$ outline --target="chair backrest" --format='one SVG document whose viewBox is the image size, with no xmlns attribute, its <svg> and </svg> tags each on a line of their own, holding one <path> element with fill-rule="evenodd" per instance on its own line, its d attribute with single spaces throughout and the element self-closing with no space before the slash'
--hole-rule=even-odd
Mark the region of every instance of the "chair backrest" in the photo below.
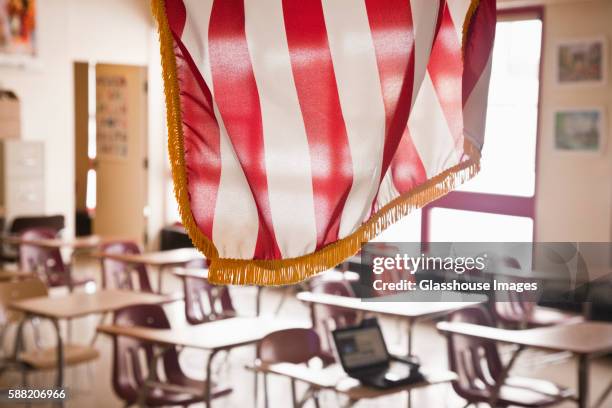
<svg viewBox="0 0 612 408">
<path fill-rule="evenodd" d="M 36 274 L 46 281 L 47 285 L 51 287 L 65 285 L 68 278 L 68 270 L 63 260 L 60 250 L 57 248 L 47 248 L 35 245 L 25 244 L 19 244 L 19 266 L 22 271 Z M 22 231 L 21 238 L 27 240 L 52 239 L 56 237 L 56 231 L 48 228 L 31 228 Z"/>
<path fill-rule="evenodd" d="M 19 234 L 29 229 L 36 228 L 44 228 L 52 231 L 56 234 L 65 227 L 64 215 L 54 215 L 52 216 L 31 216 L 15 217 L 12 221 L 9 230 L 9 234 Z"/>
<path fill-rule="evenodd" d="M 0 282 L 0 326 L 16 322 L 20 320 L 23 315 L 8 308 L 9 304 L 16 301 L 41 296 L 46 296 L 48 293 L 47 287 L 44 282 L 37 278 L 28 278 L 30 279 L 8 282 Z"/>
<path fill-rule="evenodd" d="M 192 325 L 204 323 L 213 320 L 234 316 L 236 313 L 229 290 L 228 286 L 221 286 L 211 285 L 207 280 L 194 277 L 183 277 L 184 291 L 185 298 L 184 300 L 186 321 Z"/>
<path fill-rule="evenodd" d="M 144 292 L 153 292 L 152 287 L 147 272 L 145 264 L 134 264 L 108 258 L 102 258 L 101 262 L 102 274 L 102 286 L 106 289 L 114 289 L 137 290 Z M 141 254 L 139 246 L 134 242 L 130 241 L 114 241 L 105 243 L 101 247 L 101 252 L 116 254 Z M 137 288 L 133 277 L 136 276 Z"/>
<path fill-rule="evenodd" d="M 319 336 L 313 329 L 297 328 L 278 331 L 265 336 L 262 340 L 259 347 L 259 357 L 262 362 L 271 364 L 276 363 L 285 362 L 298 364 L 307 362 L 315 357 L 320 357 L 322 353 Z"/>
<path fill-rule="evenodd" d="M 503 367 L 495 342 L 456 334 L 447 334 L 449 366 L 451 370 L 457 374 L 458 378 L 452 384 L 456 393 L 470 402 L 474 402 L 488 398 L 490 391 L 501 374 Z M 461 322 L 488 326 L 492 326 L 492 320 L 486 309 L 479 307 L 470 307 L 455 312 L 450 316 L 449 321 L 456 322 Z"/>
<path fill-rule="evenodd" d="M 116 336 L 113 340 L 113 358 L 112 379 L 114 392 L 123 400 L 134 403 L 138 398 L 140 388 L 144 386 L 149 370 L 155 370 L 157 374 L 158 367 L 149 366 L 154 352 L 152 344 L 148 342 L 126 337 Z M 170 323 L 162 307 L 158 305 L 143 304 L 130 306 L 116 311 L 114 317 L 114 325 L 137 326 L 160 329 L 171 329 Z M 179 378 L 184 380 L 185 376 L 180 367 L 176 348 L 171 348 L 163 354 L 163 371 L 166 377 L 170 380 Z"/>
<path fill-rule="evenodd" d="M 321 338 L 324 340 L 323 349 L 329 352 L 333 350 L 333 339 L 331 333 L 334 329 L 353 325 L 357 323 L 358 319 L 358 314 L 355 310 L 313 303 L 311 306 L 311 314 L 313 326 Z M 356 297 L 349 283 L 345 281 L 328 281 L 320 280 L 313 285 L 311 289 L 313 293 L 327 294 L 332 295 L 348 297 Z"/>
<path fill-rule="evenodd" d="M 508 324 L 518 325 L 525 324 L 529 319 L 534 310 L 535 303 L 526 299 L 526 294 L 513 291 L 505 291 L 502 299 L 499 294 L 493 299 L 494 303 L 493 308 L 496 320 Z M 516 258 L 507 256 L 501 259 L 501 264 L 505 267 L 520 270 L 522 265 Z"/>
</svg>

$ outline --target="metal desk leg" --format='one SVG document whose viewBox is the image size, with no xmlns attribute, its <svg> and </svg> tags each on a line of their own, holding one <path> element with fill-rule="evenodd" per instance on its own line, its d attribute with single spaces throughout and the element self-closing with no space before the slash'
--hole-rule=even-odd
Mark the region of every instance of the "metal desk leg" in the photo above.
<svg viewBox="0 0 612 408">
<path fill-rule="evenodd" d="M 412 350 L 413 346 L 413 341 L 412 337 L 413 337 L 414 322 L 412 319 L 408 319 L 407 346 L 408 357 L 411 357 L 413 354 Z M 410 390 L 407 393 L 407 407 L 410 408 L 412 407 L 412 394 Z"/>
<path fill-rule="evenodd" d="M 64 377 L 65 362 L 64 357 L 64 346 L 60 328 L 57 319 L 53 319 L 51 320 L 56 331 L 57 341 L 57 375 L 56 384 L 58 388 L 63 387 Z"/>
<path fill-rule="evenodd" d="M 263 287 L 261 286 L 257 286 L 255 310 L 256 312 L 256 316 L 259 317 L 261 310 L 261 293 L 263 289 Z"/>
<path fill-rule="evenodd" d="M 589 360 L 588 355 L 584 354 L 580 354 L 578 357 L 578 408 L 587 408 L 588 404 L 589 396 Z"/>
<path fill-rule="evenodd" d="M 212 382 L 212 362 L 215 356 L 219 350 L 212 350 L 210 356 L 209 354 L 208 360 L 206 366 L 206 375 L 204 395 L 205 399 L 205 408 L 211 408 L 211 392 L 212 386 L 211 388 Z"/>
<path fill-rule="evenodd" d="M 158 279 L 157 290 L 158 294 L 162 294 L 163 284 L 163 280 L 164 266 L 160 266 L 158 269 Z"/>
</svg>

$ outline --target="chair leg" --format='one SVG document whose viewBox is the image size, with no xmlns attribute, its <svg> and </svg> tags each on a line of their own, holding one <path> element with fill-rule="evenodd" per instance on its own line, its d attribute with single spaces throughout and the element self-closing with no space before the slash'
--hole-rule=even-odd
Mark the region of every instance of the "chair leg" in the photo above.
<svg viewBox="0 0 612 408">
<path fill-rule="evenodd" d="M 292 406 L 293 408 L 297 408 L 297 398 L 296 387 L 296 383 L 295 379 L 291 379 L 291 388 L 292 402 Z"/>
<path fill-rule="evenodd" d="M 316 408 L 320 408 L 320 405 L 318 393 L 315 393 L 313 396 L 313 400 Z"/>
<path fill-rule="evenodd" d="M 264 407 L 267 408 L 269 407 L 268 385 L 268 381 L 267 374 L 264 373 L 263 375 L 263 379 L 264 397 Z"/>
</svg>

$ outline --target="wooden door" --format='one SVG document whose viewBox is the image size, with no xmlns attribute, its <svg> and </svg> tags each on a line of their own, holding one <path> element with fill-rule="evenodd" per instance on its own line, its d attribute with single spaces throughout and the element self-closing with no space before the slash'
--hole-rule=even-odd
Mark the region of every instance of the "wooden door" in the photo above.
<svg viewBox="0 0 612 408">
<path fill-rule="evenodd" d="M 146 158 L 147 134 L 147 71 L 145 67 L 117 65 L 97 64 L 96 69 L 96 150 L 97 195 L 94 223 L 94 232 L 102 236 L 123 237 L 135 239 L 141 243 L 146 241 L 146 221 L 145 212 L 147 192 Z"/>
</svg>

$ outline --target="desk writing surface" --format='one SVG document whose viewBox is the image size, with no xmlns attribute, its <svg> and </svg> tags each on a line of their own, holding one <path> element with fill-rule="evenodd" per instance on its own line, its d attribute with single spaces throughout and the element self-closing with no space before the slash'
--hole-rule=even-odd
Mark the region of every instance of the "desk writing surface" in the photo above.
<svg viewBox="0 0 612 408">
<path fill-rule="evenodd" d="M 420 318 L 449 312 L 473 305 L 478 304 L 482 302 L 421 302 L 397 301 L 388 302 L 380 301 L 363 301 L 359 298 L 341 296 L 325 294 L 317 294 L 310 292 L 302 292 L 297 295 L 298 299 L 305 302 L 335 306 L 356 310 L 386 315 L 413 318 Z"/>
<path fill-rule="evenodd" d="M 70 239 L 58 238 L 25 239 L 17 235 L 8 235 L 3 237 L 3 241 L 10 244 L 19 245 L 25 244 L 50 248 L 61 248 L 84 249 L 94 248 L 103 243 L 106 240 L 97 235 L 92 235 L 76 237 Z"/>
<path fill-rule="evenodd" d="M 185 278 L 186 277 L 206 280 L 208 277 L 208 268 L 192 268 L 176 267 L 172 269 L 172 273 L 177 276 Z"/>
<path fill-rule="evenodd" d="M 427 381 L 388 389 L 379 389 L 361 385 L 358 380 L 351 378 L 347 375 L 339 364 L 335 364 L 322 368 L 313 368 L 303 364 L 284 363 L 266 364 L 261 362 L 256 365 L 256 369 L 263 371 L 280 375 L 298 380 L 304 382 L 321 389 L 333 389 L 344 394 L 353 400 L 376 398 L 395 393 L 414 389 L 430 385 L 453 381 L 457 377 L 454 373 L 445 370 L 433 371 L 422 369 Z"/>
<path fill-rule="evenodd" d="M 553 351 L 568 351 L 579 354 L 595 354 L 612 352 L 612 323 L 596 322 L 585 322 L 522 330 L 509 330 L 466 323 L 440 322 L 437 327 L 440 331 L 496 341 L 506 343 L 510 343 Z"/>
<path fill-rule="evenodd" d="M 192 326 L 187 325 L 168 329 L 157 329 L 135 326 L 103 325 L 98 326 L 98 332 L 111 335 L 119 335 L 151 342 L 162 345 L 170 345 L 209 350 L 227 349 L 258 342 L 267 335 L 275 331 L 293 328 L 305 328 L 309 326 L 306 322 L 298 322 L 268 317 L 235 317 Z"/>
<path fill-rule="evenodd" d="M 60 319 L 74 318 L 88 315 L 113 311 L 128 306 L 138 304 L 162 304 L 171 302 L 176 300 L 174 297 L 149 293 L 119 290 L 103 290 L 92 293 L 74 292 L 64 296 L 58 297 L 53 297 L 45 296 L 32 298 L 14 302 L 8 306 L 12 309 L 28 313 L 39 316 Z"/>
<path fill-rule="evenodd" d="M 102 252 L 94 254 L 95 257 L 112 259 L 132 263 L 140 263 L 155 266 L 178 265 L 199 259 L 204 259 L 204 257 L 196 248 L 180 248 L 178 249 L 163 251 L 147 252 L 139 254 L 114 254 Z"/>
<path fill-rule="evenodd" d="M 35 276 L 33 274 L 21 271 L 10 270 L 6 270 L 0 269 L 0 282 L 18 279 L 23 279 L 31 277 Z"/>
</svg>

